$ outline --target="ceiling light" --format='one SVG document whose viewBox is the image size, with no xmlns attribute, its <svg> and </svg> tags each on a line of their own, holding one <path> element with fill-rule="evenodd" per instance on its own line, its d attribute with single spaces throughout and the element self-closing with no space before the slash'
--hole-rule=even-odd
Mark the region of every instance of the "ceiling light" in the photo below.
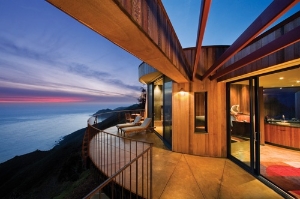
<svg viewBox="0 0 300 199">
<path fill-rule="evenodd" d="M 285 78 L 283 77 L 278 78 L 281 80 Z"/>
<path fill-rule="evenodd" d="M 298 80 L 295 82 L 300 83 L 300 81 Z"/>
</svg>

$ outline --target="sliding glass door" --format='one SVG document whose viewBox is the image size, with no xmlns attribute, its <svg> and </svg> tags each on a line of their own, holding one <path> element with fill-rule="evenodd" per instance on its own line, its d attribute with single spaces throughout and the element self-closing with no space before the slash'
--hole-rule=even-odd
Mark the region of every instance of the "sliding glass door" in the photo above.
<svg viewBox="0 0 300 199">
<path fill-rule="evenodd" d="M 258 162 L 257 161 L 258 158 L 257 153 L 259 149 L 259 142 L 256 141 L 259 137 L 259 128 L 257 128 L 258 122 L 256 116 L 257 116 L 256 112 L 258 112 L 258 107 L 255 101 L 258 96 L 256 90 L 257 80 L 253 78 L 244 80 L 231 83 L 227 85 L 228 95 L 228 107 L 228 147 L 229 157 L 244 167 L 252 172 L 257 173 Z"/>
<path fill-rule="evenodd" d="M 152 118 L 153 124 L 152 124 L 155 128 L 155 132 L 162 138 L 167 147 L 171 148 L 172 144 L 172 80 L 164 75 L 163 77 L 159 78 L 150 84 L 148 84 L 148 98 L 147 96 L 148 104 L 148 117 Z"/>
<path fill-rule="evenodd" d="M 291 70 L 284 70 L 259 77 L 261 97 L 260 99 L 261 131 L 260 162 L 260 174 L 265 178 L 286 192 L 292 195 L 296 198 L 300 198 L 300 75 L 300 68 L 296 67 Z"/>
</svg>

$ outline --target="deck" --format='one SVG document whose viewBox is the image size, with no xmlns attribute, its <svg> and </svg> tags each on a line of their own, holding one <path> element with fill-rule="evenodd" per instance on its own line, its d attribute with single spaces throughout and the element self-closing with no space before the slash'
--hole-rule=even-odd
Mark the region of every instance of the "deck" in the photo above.
<svg viewBox="0 0 300 199">
<path fill-rule="evenodd" d="M 154 143 L 153 150 L 153 165 L 152 169 L 153 175 L 152 182 L 153 190 L 153 198 L 159 198 L 163 199 L 172 198 L 188 199 L 195 198 L 199 199 L 203 198 L 239 198 L 270 198 L 274 199 L 282 197 L 234 163 L 228 159 L 224 158 L 216 158 L 195 156 L 173 152 L 165 148 L 163 143 L 159 137 L 154 133 L 141 133 L 129 135 L 130 138 Z M 105 131 L 113 134 L 117 134 L 117 127 L 112 127 L 105 130 Z M 111 172 L 107 165 L 102 165 L 103 170 L 110 173 Z M 93 145 L 94 149 L 96 149 L 100 145 Z M 98 142 L 96 140 L 93 140 L 94 144 Z M 130 158 L 129 154 L 125 155 Z M 126 187 L 131 186 L 127 184 Z M 140 148 L 138 145 L 137 150 Z"/>
</svg>

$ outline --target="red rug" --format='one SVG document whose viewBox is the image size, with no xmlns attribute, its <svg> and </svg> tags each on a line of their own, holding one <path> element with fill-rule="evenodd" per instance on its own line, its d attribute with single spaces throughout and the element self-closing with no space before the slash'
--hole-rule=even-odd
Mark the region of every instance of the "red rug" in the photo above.
<svg viewBox="0 0 300 199">
<path fill-rule="evenodd" d="M 300 190 L 296 190 L 292 191 L 289 191 L 291 194 L 297 198 L 300 198 Z"/>
<path fill-rule="evenodd" d="M 296 168 L 291 166 L 279 165 L 271 165 L 266 168 L 266 174 L 269 176 L 300 176 L 300 168 Z"/>
<path fill-rule="evenodd" d="M 291 191 L 294 193 L 300 196 L 300 190 L 295 190 L 297 191 Z"/>
</svg>

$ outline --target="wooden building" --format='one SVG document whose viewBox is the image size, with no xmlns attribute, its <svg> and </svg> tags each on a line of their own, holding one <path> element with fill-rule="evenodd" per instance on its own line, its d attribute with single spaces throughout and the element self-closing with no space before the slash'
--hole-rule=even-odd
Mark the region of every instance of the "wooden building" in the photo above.
<svg viewBox="0 0 300 199">
<path fill-rule="evenodd" d="M 260 179 L 275 190 L 287 196 L 300 197 L 300 175 L 297 170 L 300 166 L 300 41 L 300 11 L 263 33 L 265 29 L 288 10 L 299 2 L 298 0 L 274 0 L 237 39 L 231 46 L 202 46 L 202 42 L 206 21 L 209 14 L 210 0 L 203 0 L 201 4 L 197 46 L 183 50 L 164 8 L 160 0 L 146 1 L 114 0 L 91 1 L 55 0 L 47 0 L 52 4 L 87 26 L 137 57 L 143 61 L 139 67 L 139 78 L 140 82 L 147 84 L 147 116 L 153 118 L 153 124 L 161 137 L 172 151 L 202 156 L 219 157 L 227 157 Z M 280 179 L 274 177 L 278 168 L 289 168 L 290 173 Z"/>
</svg>

